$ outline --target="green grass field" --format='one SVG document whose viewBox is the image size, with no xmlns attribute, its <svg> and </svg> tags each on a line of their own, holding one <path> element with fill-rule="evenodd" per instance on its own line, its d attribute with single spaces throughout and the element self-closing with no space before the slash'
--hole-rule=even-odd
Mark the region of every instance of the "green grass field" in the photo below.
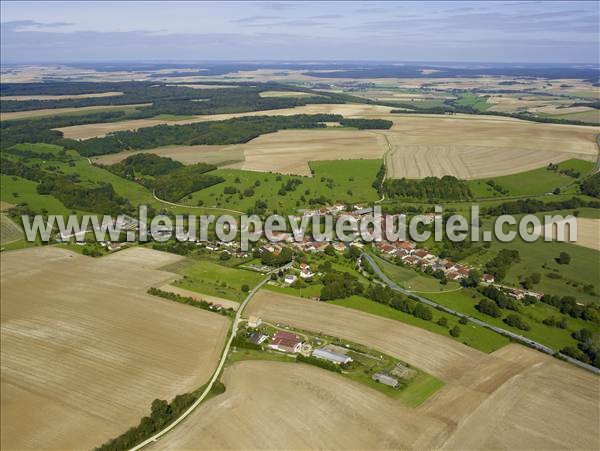
<svg viewBox="0 0 600 451">
<path fill-rule="evenodd" d="M 425 274 L 412 268 L 400 266 L 387 262 L 379 257 L 376 262 L 387 276 L 402 287 L 409 290 L 419 292 L 430 292 L 449 291 L 457 289 L 461 286 L 457 283 L 450 280 L 447 285 L 441 285 L 439 280 L 431 276 Z"/>
<path fill-rule="evenodd" d="M 70 214 L 71 210 L 66 208 L 59 200 L 50 195 L 42 195 L 38 194 L 36 189 L 37 183 L 18 177 L 14 176 L 0 175 L 0 200 L 16 205 L 26 203 L 29 208 L 40 214 L 44 208 L 51 214 L 66 215 Z"/>
<path fill-rule="evenodd" d="M 418 327 L 422 328 L 460 342 L 486 353 L 492 352 L 509 343 L 508 339 L 498 334 L 478 326 L 472 324 L 462 325 L 458 323 L 458 318 L 435 310 L 433 312 L 433 321 L 422 320 L 411 315 L 382 304 L 377 303 L 363 297 L 353 296 L 342 300 L 328 301 L 329 303 L 361 311 L 386 318 L 403 322 Z M 456 325 L 461 329 L 461 335 L 457 338 L 452 337 L 448 331 Z M 441 317 L 446 317 L 448 322 L 448 328 L 440 326 L 435 322 Z"/>
<path fill-rule="evenodd" d="M 205 259 L 189 259 L 184 262 L 175 265 L 169 269 L 185 276 L 184 278 L 172 284 L 176 286 L 203 294 L 220 297 L 238 302 L 243 301 L 248 294 L 242 291 L 242 287 L 245 283 L 251 289 L 259 283 L 265 277 L 259 273 L 223 266 Z"/>
<path fill-rule="evenodd" d="M 454 102 L 456 104 L 462 106 L 468 106 L 476 109 L 480 111 L 485 111 L 493 105 L 487 103 L 487 99 L 485 97 L 479 96 L 475 94 L 469 93 L 465 93 L 460 95 L 459 99 Z"/>
<path fill-rule="evenodd" d="M 564 242 L 551 241 L 547 242 L 541 239 L 528 243 L 518 238 L 505 244 L 494 238 L 489 249 L 484 249 L 480 252 L 466 258 L 463 262 L 475 266 L 482 266 L 488 261 L 495 257 L 500 249 L 515 249 L 519 251 L 520 262 L 514 264 L 508 269 L 506 278 L 503 283 L 518 286 L 520 276 L 528 276 L 536 271 L 542 275 L 541 282 L 533 287 L 533 291 L 562 296 L 573 296 L 582 301 L 600 304 L 600 297 L 584 292 L 582 287 L 587 284 L 594 284 L 596 293 L 600 293 L 600 275 L 598 271 L 599 252 L 592 249 Z M 566 252 L 572 257 L 569 265 L 559 265 L 555 260 L 561 252 Z M 559 274 L 561 278 L 549 278 L 547 274 Z"/>
<path fill-rule="evenodd" d="M 579 171 L 583 176 L 589 173 L 594 167 L 594 162 L 572 159 L 558 164 L 559 171 L 550 171 L 546 167 L 506 176 L 494 177 L 484 179 L 470 180 L 466 182 L 476 198 L 499 197 L 534 195 L 541 195 L 551 192 L 557 187 L 561 187 L 561 193 L 577 193 L 576 179 L 558 172 L 562 169 L 569 169 Z M 485 182 L 492 180 L 498 185 L 507 190 L 508 194 L 503 194 L 496 191 Z"/>
<path fill-rule="evenodd" d="M 531 328 L 528 332 L 507 325 L 501 319 L 514 312 L 510 310 L 502 310 L 503 316 L 497 319 L 484 314 L 475 309 L 476 303 L 484 297 L 473 290 L 465 290 L 458 291 L 460 292 L 431 294 L 427 297 L 441 304 L 456 310 L 466 315 L 474 317 L 493 325 L 506 329 L 544 344 L 558 351 L 566 346 L 576 346 L 577 342 L 571 337 L 571 333 L 582 328 L 594 329 L 596 326 L 589 322 L 566 316 L 568 329 L 561 329 L 545 325 L 541 321 L 547 317 L 554 316 L 558 318 L 562 316 L 559 311 L 541 302 L 527 306 L 521 305 L 521 314 Z"/>
<path fill-rule="evenodd" d="M 381 165 L 381 160 L 340 160 L 336 161 L 327 161 L 311 162 L 310 166 L 314 173 L 312 177 L 291 176 L 231 169 L 219 169 L 211 173 L 225 178 L 225 182 L 196 192 L 180 201 L 184 205 L 196 206 L 200 204 L 207 207 L 221 207 L 245 212 L 254 206 L 257 201 L 264 201 L 268 206 L 268 210 L 280 213 L 292 213 L 299 208 L 309 208 L 309 200 L 323 196 L 332 203 L 337 201 L 346 202 L 373 202 L 379 198 L 377 191 L 371 186 Z M 289 191 L 284 195 L 278 195 L 279 188 L 290 179 L 299 179 L 303 182 L 293 191 Z M 239 192 L 231 195 L 224 194 L 224 187 L 235 187 Z M 246 196 L 242 193 L 247 189 L 252 189 L 255 194 Z"/>
</svg>

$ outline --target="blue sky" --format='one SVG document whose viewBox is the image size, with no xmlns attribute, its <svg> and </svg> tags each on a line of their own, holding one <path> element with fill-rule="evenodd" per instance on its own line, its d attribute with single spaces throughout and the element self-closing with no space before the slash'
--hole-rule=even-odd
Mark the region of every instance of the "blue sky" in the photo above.
<svg viewBox="0 0 600 451">
<path fill-rule="evenodd" d="M 1 57 L 4 62 L 102 61 L 136 60 L 155 61 L 246 60 L 350 60 L 443 61 L 599 63 L 599 2 L 514 1 L 482 2 L 175 2 L 25 2 L 4 0 L 1 4 Z"/>
</svg>

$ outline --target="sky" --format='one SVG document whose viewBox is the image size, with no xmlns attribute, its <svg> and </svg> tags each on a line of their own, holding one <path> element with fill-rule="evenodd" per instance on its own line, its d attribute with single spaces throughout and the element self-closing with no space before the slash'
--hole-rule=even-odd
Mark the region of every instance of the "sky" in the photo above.
<svg viewBox="0 0 600 451">
<path fill-rule="evenodd" d="M 342 60 L 494 62 L 561 63 L 599 63 L 599 2 L 556 1 L 440 2 L 200 2 L 162 2 L 20 1 L 2 0 L 1 5 L 1 27 L 0 55 L 2 63 L 51 62 L 143 61 L 282 60 L 327 61 Z"/>
</svg>

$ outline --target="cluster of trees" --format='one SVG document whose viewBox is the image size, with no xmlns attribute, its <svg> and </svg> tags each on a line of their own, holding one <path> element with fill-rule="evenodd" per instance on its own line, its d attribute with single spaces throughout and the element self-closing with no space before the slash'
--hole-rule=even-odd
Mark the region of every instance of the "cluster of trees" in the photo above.
<svg viewBox="0 0 600 451">
<path fill-rule="evenodd" d="M 542 322 L 544 324 L 551 327 L 555 327 L 561 329 L 565 329 L 569 328 L 567 323 L 566 318 L 562 317 L 559 319 L 554 316 L 550 316 L 550 317 L 544 319 Z"/>
<path fill-rule="evenodd" d="M 394 123 L 391 121 L 380 119 L 343 119 L 339 122 L 342 126 L 351 127 L 359 129 L 390 129 Z"/>
<path fill-rule="evenodd" d="M 600 369 L 600 352 L 598 344 L 594 339 L 593 334 L 590 330 L 584 328 L 574 332 L 571 336 L 578 342 L 576 347 L 566 347 L 561 350 L 561 352 L 571 357 L 592 365 Z"/>
<path fill-rule="evenodd" d="M 509 314 L 503 321 L 508 325 L 514 327 L 518 328 L 518 329 L 526 331 L 530 330 L 530 326 L 520 315 L 514 314 Z"/>
<path fill-rule="evenodd" d="M 598 172 L 583 181 L 580 186 L 580 189 L 582 193 L 595 198 L 600 198 L 600 172 Z"/>
<path fill-rule="evenodd" d="M 277 267 L 282 266 L 292 261 L 293 256 L 293 252 L 289 247 L 284 247 L 278 255 L 274 253 L 265 251 L 261 253 L 261 264 L 268 266 Z"/>
<path fill-rule="evenodd" d="M 517 301 L 509 296 L 501 290 L 500 290 L 490 285 L 479 289 L 479 292 L 488 298 L 495 302 L 495 303 L 499 308 L 503 308 L 515 311 L 519 311 L 519 307 Z"/>
<path fill-rule="evenodd" d="M 485 268 L 485 272 L 494 275 L 496 280 L 502 280 L 505 276 L 508 269 L 511 265 L 520 261 L 520 256 L 518 250 L 501 249 L 495 257 L 486 263 Z"/>
<path fill-rule="evenodd" d="M 207 301 L 201 300 L 197 300 L 191 297 L 183 296 L 175 293 L 169 292 L 164 291 L 153 287 L 148 290 L 148 293 L 152 295 L 161 297 L 169 300 L 199 308 L 206 310 L 217 312 L 225 316 L 231 316 L 236 312 L 231 308 L 221 308 L 220 310 L 216 310 L 214 305 Z"/>
<path fill-rule="evenodd" d="M 303 183 L 302 179 L 296 178 L 291 178 L 286 181 L 286 183 L 283 183 L 280 188 L 278 192 L 278 195 L 282 196 L 286 194 L 288 193 L 286 192 L 291 192 L 295 191 L 297 187 Z"/>
<path fill-rule="evenodd" d="M 155 176 L 163 175 L 179 168 L 183 167 L 183 164 L 170 158 L 160 156 L 150 153 L 141 153 L 130 156 L 118 163 L 104 167 L 108 170 L 122 177 L 133 180 L 140 175 Z"/>
<path fill-rule="evenodd" d="M 123 131 L 112 133 L 104 137 L 70 142 L 71 146 L 83 156 L 101 155 L 120 152 L 126 150 L 145 149 L 176 144 L 181 145 L 208 145 L 245 143 L 263 134 L 275 132 L 281 130 L 295 128 L 305 129 L 326 127 L 322 122 L 342 120 L 342 116 L 323 114 L 313 115 L 269 116 L 253 116 L 236 118 L 220 121 L 211 121 L 180 125 L 160 125 L 153 127 L 142 128 L 134 131 Z"/>
<path fill-rule="evenodd" d="M 173 238 L 169 240 L 164 242 L 156 242 L 152 244 L 153 249 L 165 252 L 173 253 L 179 255 L 188 255 L 197 249 L 197 246 L 193 243 L 185 241 L 181 242 Z"/>
<path fill-rule="evenodd" d="M 296 362 L 309 364 L 331 371 L 339 373 L 343 372 L 342 371 L 342 365 L 338 365 L 332 362 L 314 357 L 310 356 L 304 356 L 299 353 L 296 357 Z"/>
<path fill-rule="evenodd" d="M 134 210 L 128 200 L 117 195 L 111 184 L 92 184 L 80 182 L 77 175 L 65 175 L 52 173 L 36 167 L 29 166 L 20 161 L 14 161 L 3 158 L 0 161 L 0 173 L 7 175 L 18 176 L 38 183 L 36 188 L 38 193 L 44 195 L 52 195 L 61 201 L 66 207 L 79 210 L 101 212 L 107 214 L 129 213 Z"/>
<path fill-rule="evenodd" d="M 585 305 L 581 305 L 577 303 L 575 298 L 571 296 L 563 296 L 561 297 L 554 295 L 545 294 L 541 299 L 541 301 L 558 309 L 563 314 L 567 314 L 574 318 L 578 318 L 600 324 L 600 308 L 592 304 Z"/>
<path fill-rule="evenodd" d="M 443 176 L 442 178 L 434 177 L 427 177 L 421 180 L 401 178 L 403 179 L 387 179 L 383 184 L 383 190 L 388 197 L 393 198 L 398 197 L 420 199 L 426 199 L 430 201 L 438 200 L 455 201 L 472 199 L 472 194 L 467 184 L 453 176 Z"/>
<path fill-rule="evenodd" d="M 482 212 L 485 215 L 495 216 L 506 215 L 511 215 L 559 210 L 573 209 L 585 207 L 594 208 L 600 208 L 600 201 L 587 201 L 574 197 L 568 200 L 544 202 L 537 199 L 525 199 L 507 202 L 494 206 L 483 209 Z"/>
<path fill-rule="evenodd" d="M 121 435 L 105 443 L 96 449 L 99 451 L 125 451 L 142 442 L 171 423 L 193 404 L 198 398 L 198 392 L 194 392 L 176 396 L 169 404 L 166 400 L 155 399 L 152 403 L 150 416 L 143 417 L 138 425 L 130 429 Z M 215 395 L 222 394 L 225 390 L 225 385 L 221 382 L 216 380 L 211 389 L 211 393 Z"/>
<path fill-rule="evenodd" d="M 378 284 L 370 284 L 364 293 L 366 297 L 376 302 L 387 305 L 395 309 L 412 315 L 417 318 L 429 321 L 433 320 L 433 314 L 430 308 L 422 304 L 407 297 L 400 293 L 393 290 L 387 286 L 384 287 Z"/>
<path fill-rule="evenodd" d="M 507 195 L 509 192 L 509 190 L 503 187 L 493 180 L 489 180 L 485 182 L 487 183 L 486 184 L 491 187 L 494 191 L 504 195 Z"/>
<path fill-rule="evenodd" d="M 501 310 L 496 303 L 490 300 L 486 299 L 481 299 L 475 307 L 478 311 L 482 313 L 495 318 L 499 318 L 502 314 Z"/>
<path fill-rule="evenodd" d="M 349 273 L 337 271 L 330 269 L 325 272 L 325 273 L 321 279 L 323 286 L 320 295 L 320 299 L 324 301 L 346 298 L 347 297 L 363 293 L 364 289 L 363 285 L 359 282 L 357 277 Z"/>
<path fill-rule="evenodd" d="M 182 166 L 163 175 L 159 176 L 148 182 L 150 188 L 154 189 L 156 196 L 167 201 L 175 202 L 189 194 L 216 184 L 223 182 L 225 178 L 207 173 L 217 168 L 214 166 L 202 163 L 197 164 L 186 166 Z"/>
</svg>

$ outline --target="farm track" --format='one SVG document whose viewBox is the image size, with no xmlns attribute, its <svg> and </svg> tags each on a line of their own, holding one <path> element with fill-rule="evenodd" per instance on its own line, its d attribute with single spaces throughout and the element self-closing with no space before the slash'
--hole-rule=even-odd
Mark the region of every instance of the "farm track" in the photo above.
<svg viewBox="0 0 600 451">
<path fill-rule="evenodd" d="M 291 262 L 268 273 L 266 277 L 256 286 L 252 289 L 244 301 L 240 305 L 237 311 L 232 325 L 230 331 L 229 337 L 224 348 L 218 365 L 214 373 L 203 392 L 195 402 L 178 418 L 161 431 L 155 434 L 141 443 L 130 449 L 130 451 L 137 451 L 152 443 L 157 441 L 161 437 L 173 429 L 196 409 L 209 394 L 214 384 L 220 377 L 228 355 L 232 342 L 236 335 L 243 311 L 248 303 L 260 288 L 268 282 L 272 273 L 287 269 L 291 264 Z"/>
</svg>

